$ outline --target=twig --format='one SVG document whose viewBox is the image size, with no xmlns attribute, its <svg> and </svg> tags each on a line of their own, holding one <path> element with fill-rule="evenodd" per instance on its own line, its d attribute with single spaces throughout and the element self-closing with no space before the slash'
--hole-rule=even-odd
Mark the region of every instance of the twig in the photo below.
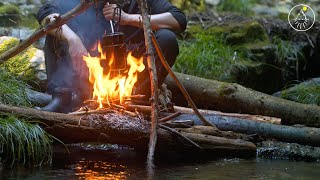
<svg viewBox="0 0 320 180">
<path fill-rule="evenodd" d="M 122 109 L 119 109 L 117 110 L 123 113 L 134 117 L 139 115 L 136 114 L 136 113 Z"/>
<path fill-rule="evenodd" d="M 152 103 L 138 100 L 131 100 L 132 103 L 142 105 L 150 106 L 151 104 Z"/>
<path fill-rule="evenodd" d="M 193 10 L 194 14 L 196 15 L 202 25 L 202 28 L 206 27 L 205 26 L 204 22 L 203 21 L 201 16 L 200 18 L 200 16 L 195 10 L 194 8 Z"/>
<path fill-rule="evenodd" d="M 184 87 L 171 69 L 165 58 L 159 45 L 154 34 L 152 32 L 151 34 L 152 40 L 159 57 L 159 58 L 166 69 L 173 78 L 177 84 L 179 88 L 182 92 L 188 103 L 192 108 L 197 116 L 198 116 L 203 123 L 208 126 L 212 126 L 216 128 L 216 126 L 204 118 L 197 108 L 193 101 Z"/>
<path fill-rule="evenodd" d="M 112 112 L 114 111 L 108 108 L 104 108 L 104 109 L 91 110 L 87 111 L 78 111 L 69 113 L 67 114 L 74 115 L 85 115 L 94 114 L 98 114 L 110 112 Z"/>
<path fill-rule="evenodd" d="M 80 14 L 86 10 L 93 4 L 93 0 L 82 0 L 81 4 L 80 4 L 73 9 L 68 12 L 60 17 L 56 20 L 37 30 L 28 38 L 23 41 L 17 45 L 6 51 L 0 55 L 0 64 L 4 62 L 14 56 L 18 54 L 24 50 L 39 39 L 44 36 L 51 31 L 61 26 L 66 23 L 71 19 L 75 17 Z"/>
<path fill-rule="evenodd" d="M 124 110 L 126 108 L 124 107 L 123 106 L 111 103 L 110 104 L 111 106 L 117 108 L 117 109 L 121 109 Z"/>
<path fill-rule="evenodd" d="M 176 135 L 181 138 L 185 140 L 189 143 L 194 147 L 200 150 L 204 149 L 203 148 L 188 138 L 177 131 L 171 128 L 161 124 L 157 125 L 161 128 L 166 130 L 175 135 Z"/>
<path fill-rule="evenodd" d="M 170 115 L 159 120 L 159 122 L 166 122 L 173 119 L 174 118 L 179 116 L 183 113 L 179 112 L 175 112 L 177 113 L 174 113 Z"/>
<path fill-rule="evenodd" d="M 149 74 L 150 74 L 151 90 L 151 105 L 152 109 L 151 116 L 151 120 L 152 120 L 150 137 L 149 144 L 148 154 L 147 159 L 147 164 L 149 172 L 149 174 L 152 176 L 148 178 L 152 178 L 154 174 L 153 167 L 153 161 L 157 138 L 158 113 L 158 83 L 156 67 L 155 62 L 155 58 L 152 46 L 151 33 L 150 17 L 148 13 L 148 7 L 147 0 L 139 0 L 137 1 L 141 11 L 143 30 L 144 30 L 144 34 L 146 50 L 148 66 Z"/>
</svg>

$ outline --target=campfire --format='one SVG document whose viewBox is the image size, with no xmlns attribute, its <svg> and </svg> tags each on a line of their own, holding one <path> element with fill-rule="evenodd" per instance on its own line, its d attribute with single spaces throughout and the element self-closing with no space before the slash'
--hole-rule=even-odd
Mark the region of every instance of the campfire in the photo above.
<svg viewBox="0 0 320 180">
<path fill-rule="evenodd" d="M 99 57 L 84 56 L 83 59 L 86 63 L 89 70 L 89 80 L 93 87 L 92 99 L 99 103 L 99 108 L 102 108 L 106 106 L 110 107 L 112 103 L 117 103 L 122 104 L 131 97 L 134 87 L 134 86 L 137 81 L 138 73 L 142 72 L 145 68 L 145 65 L 143 63 L 143 56 L 139 59 L 132 56 L 131 52 L 129 52 L 126 58 L 126 68 L 122 70 L 113 70 L 113 63 L 115 63 L 116 58 L 113 53 L 107 60 L 106 52 L 102 51 L 102 48 L 100 41 L 98 44 Z"/>
</svg>

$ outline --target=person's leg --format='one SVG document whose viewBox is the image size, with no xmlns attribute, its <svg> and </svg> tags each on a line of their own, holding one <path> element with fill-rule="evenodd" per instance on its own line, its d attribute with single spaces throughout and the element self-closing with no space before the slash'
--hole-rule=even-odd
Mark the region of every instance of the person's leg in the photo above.
<svg viewBox="0 0 320 180">
<path fill-rule="evenodd" d="M 171 67 L 172 67 L 179 53 L 179 48 L 175 33 L 167 29 L 159 29 L 155 34 L 156 38 L 163 53 L 166 59 L 166 60 L 170 66 Z M 167 71 L 161 62 L 161 61 L 158 56 L 156 56 L 156 62 L 158 77 L 159 87 L 163 83 L 168 73 Z M 157 54 L 156 51 L 154 52 Z"/>
<path fill-rule="evenodd" d="M 55 88 L 63 87 L 64 88 L 72 88 L 73 81 L 74 77 L 74 75 L 71 63 L 69 59 L 70 59 L 67 52 L 67 45 L 61 43 L 51 36 L 47 36 L 44 49 L 45 57 L 45 61 L 47 76 L 48 80 L 47 91 L 49 94 L 53 94 Z"/>
<path fill-rule="evenodd" d="M 159 29 L 155 34 L 156 38 L 161 49 L 166 59 L 166 60 L 170 66 L 174 66 L 173 65 L 179 53 L 179 49 L 178 44 L 175 33 L 167 29 Z M 139 93 L 144 94 L 148 96 L 150 95 L 150 83 L 149 72 L 147 66 L 147 62 L 145 62 L 146 67 L 144 71 L 142 73 L 138 74 L 138 82 L 136 83 L 137 91 L 135 92 Z M 156 56 L 155 57 L 158 79 L 158 85 L 161 86 L 165 79 L 168 73 L 155 51 Z"/>
<path fill-rule="evenodd" d="M 47 111 L 56 112 L 63 112 L 65 113 L 70 111 L 72 107 L 72 94 L 74 91 L 74 74 L 71 63 L 70 58 L 67 52 L 68 48 L 66 44 L 61 43 L 51 36 L 47 36 L 44 49 L 46 69 L 48 81 L 47 88 L 47 93 L 52 95 L 52 101 L 46 106 L 40 109 Z"/>
</svg>

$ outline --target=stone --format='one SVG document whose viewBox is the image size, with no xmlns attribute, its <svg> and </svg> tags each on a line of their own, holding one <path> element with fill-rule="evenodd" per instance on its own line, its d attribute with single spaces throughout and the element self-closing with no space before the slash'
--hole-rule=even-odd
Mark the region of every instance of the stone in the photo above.
<svg viewBox="0 0 320 180">
<path fill-rule="evenodd" d="M 205 0 L 205 3 L 208 5 L 216 6 L 217 5 L 222 1 L 220 0 Z"/>
</svg>

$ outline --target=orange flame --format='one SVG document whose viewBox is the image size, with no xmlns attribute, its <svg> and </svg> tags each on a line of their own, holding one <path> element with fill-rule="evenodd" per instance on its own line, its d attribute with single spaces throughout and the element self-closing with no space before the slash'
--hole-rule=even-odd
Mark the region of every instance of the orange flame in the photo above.
<svg viewBox="0 0 320 180">
<path fill-rule="evenodd" d="M 83 59 L 86 63 L 89 70 L 89 80 L 93 85 L 93 99 L 100 103 L 99 107 L 102 108 L 103 106 L 103 102 L 107 102 L 110 106 L 111 101 L 115 99 L 119 99 L 121 105 L 124 101 L 124 97 L 130 97 L 132 93 L 134 86 L 137 81 L 137 76 L 138 72 L 142 72 L 145 68 L 145 66 L 143 63 L 143 58 L 138 59 L 132 56 L 130 51 L 127 57 L 127 61 L 128 69 L 125 70 L 124 73 L 111 76 L 111 67 L 114 60 L 113 55 L 109 61 L 107 69 L 104 69 L 101 65 L 101 61 L 106 59 L 106 55 L 102 53 L 102 48 L 100 42 L 98 44 L 98 50 L 101 55 L 100 57 L 83 56 Z"/>
</svg>

